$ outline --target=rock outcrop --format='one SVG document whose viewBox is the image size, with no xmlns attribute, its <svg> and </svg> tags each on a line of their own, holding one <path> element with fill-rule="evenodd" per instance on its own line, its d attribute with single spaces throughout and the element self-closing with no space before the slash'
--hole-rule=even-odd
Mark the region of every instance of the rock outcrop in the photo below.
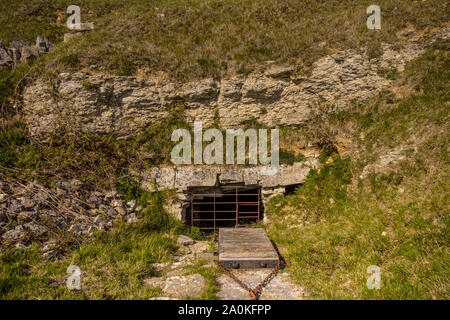
<svg viewBox="0 0 450 320">
<path fill-rule="evenodd" d="M 142 79 L 134 77 L 124 77 L 82 73 L 60 73 L 52 86 L 40 79 L 33 83 L 25 89 L 23 97 L 23 109 L 25 113 L 25 120 L 31 133 L 35 138 L 44 140 L 53 132 L 66 126 L 73 129 L 94 133 L 115 134 L 122 137 L 133 135 L 139 130 L 168 116 L 168 107 L 178 102 L 185 102 L 187 121 L 202 120 L 205 126 L 218 119 L 223 128 L 237 127 L 247 120 L 254 118 L 261 123 L 271 126 L 301 124 L 310 119 L 312 110 L 319 104 L 326 103 L 336 110 L 343 110 L 353 101 L 366 101 L 392 82 L 382 76 L 380 70 L 392 69 L 402 71 L 406 63 L 420 55 L 424 51 L 418 44 L 412 43 L 397 51 L 389 45 L 383 45 L 384 52 L 380 57 L 371 59 L 365 50 L 346 50 L 320 59 L 313 64 L 311 74 L 307 76 L 295 75 L 292 67 L 269 65 L 264 71 L 252 73 L 246 77 L 241 75 L 224 79 L 206 79 L 183 84 L 172 83 L 166 79 Z"/>
<path fill-rule="evenodd" d="M 43 37 L 37 37 L 35 45 L 30 46 L 25 42 L 21 40 L 15 41 L 11 41 L 9 48 L 5 47 L 0 41 L 0 69 L 3 68 L 10 69 L 15 67 L 22 63 L 36 58 L 43 54 L 47 53 L 52 49 L 52 45 L 47 38 Z"/>
</svg>

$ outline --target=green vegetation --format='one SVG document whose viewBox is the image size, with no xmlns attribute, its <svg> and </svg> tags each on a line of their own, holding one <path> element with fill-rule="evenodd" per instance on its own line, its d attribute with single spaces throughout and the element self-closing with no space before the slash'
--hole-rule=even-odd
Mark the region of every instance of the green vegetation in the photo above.
<svg viewBox="0 0 450 320">
<path fill-rule="evenodd" d="M 355 127 L 354 134 L 360 156 L 350 161 L 335 156 L 318 171 L 311 171 L 306 182 L 296 190 L 295 194 L 273 198 L 266 209 L 270 223 L 265 226 L 288 263 L 288 270 L 298 282 L 308 288 L 311 299 L 449 299 L 449 232 L 449 203 L 450 171 L 448 154 L 449 124 L 448 94 L 449 90 L 449 53 L 435 48 L 442 48 L 442 43 L 438 43 L 423 56 L 408 67 L 405 83 L 414 84 L 411 94 L 393 101 L 391 92 L 382 92 L 379 97 L 367 105 L 348 113 L 332 117 L 325 125 L 330 127 L 337 123 L 342 128 L 350 122 Z M 384 172 L 372 172 L 367 179 L 358 179 L 364 166 L 371 163 L 388 150 L 404 145 L 404 159 Z M 368 275 L 365 270 L 372 264 L 381 267 L 382 286 L 380 290 L 370 290 L 365 286 Z"/>
<path fill-rule="evenodd" d="M 271 0 L 229 0 L 225 1 L 207 0 L 159 0 L 150 2 L 143 0 L 105 0 L 85 1 L 80 5 L 82 22 L 95 22 L 95 29 L 67 43 L 61 43 L 65 32 L 70 31 L 66 28 L 67 12 L 67 1 L 36 0 L 32 3 L 24 0 L 12 1 L 2 0 L 0 4 L 0 25 L 7 26 L 0 31 L 0 41 L 7 43 L 12 40 L 23 39 L 33 44 L 37 35 L 44 35 L 57 45 L 53 53 L 46 57 L 44 66 L 46 71 L 56 71 L 89 67 L 122 75 L 130 75 L 139 70 L 153 74 L 162 71 L 177 80 L 186 81 L 197 78 L 232 73 L 247 74 L 263 61 L 274 60 L 280 63 L 300 63 L 300 71 L 307 71 L 314 60 L 336 50 L 367 46 L 371 57 L 379 56 L 381 41 L 397 43 L 396 32 L 410 24 L 418 30 L 439 26 L 448 19 L 446 1 L 437 0 L 419 1 L 405 1 L 381 0 L 376 3 L 382 8 L 382 29 L 376 32 L 368 32 L 365 24 L 367 17 L 366 8 L 373 3 L 368 0 L 353 2 L 345 2 L 338 0 L 321 1 Z"/>
<path fill-rule="evenodd" d="M 97 234 L 94 239 L 80 247 L 71 249 L 61 260 L 48 260 L 42 257 L 40 248 L 25 249 L 6 248 L 0 257 L 0 299 L 146 299 L 161 295 L 161 290 L 157 288 L 147 288 L 142 285 L 144 279 L 154 276 L 160 276 L 159 272 L 152 268 L 150 264 L 169 261 L 171 256 L 177 252 L 177 246 L 171 235 L 179 234 L 184 228 L 181 222 L 170 217 L 163 207 L 167 197 L 171 197 L 170 192 L 152 194 L 143 192 L 137 202 L 144 206 L 140 214 L 141 220 L 136 224 L 128 224 L 122 221 L 115 225 L 112 231 L 104 234 Z M 201 298 L 206 299 L 214 299 L 217 287 L 214 277 L 217 269 L 202 267 L 203 262 L 199 261 L 187 270 L 185 274 L 200 273 L 207 279 L 207 287 Z M 67 269 L 69 265 L 78 265 L 82 271 L 82 287 L 80 291 L 70 290 L 66 287 Z"/>
<path fill-rule="evenodd" d="M 37 35 L 46 35 L 55 45 L 53 52 L 12 71 L 0 71 L 0 174 L 20 179 L 51 183 L 52 177 L 77 178 L 100 188 L 115 186 L 126 200 L 137 199 L 142 208 L 140 223 L 134 224 L 118 223 L 110 233 L 97 235 L 92 241 L 75 248 L 68 238 L 62 259 L 53 261 L 45 260 L 36 246 L 28 250 L 5 248 L 0 256 L 0 299 L 146 299 L 161 294 L 160 290 L 142 287 L 142 279 L 159 274 L 150 267 L 150 263 L 167 261 L 178 249 L 170 236 L 184 232 L 182 225 L 167 214 L 163 204 L 174 195 L 169 192 L 149 194 L 140 188 L 140 181 L 130 178 L 129 170 L 168 162 L 173 144 L 169 139 L 174 128 L 192 129 L 186 124 L 182 105 L 171 106 L 168 119 L 151 126 L 136 137 L 124 140 L 77 132 L 65 132 L 47 144 L 31 140 L 24 124 L 20 122 L 20 111 L 12 107 L 23 83 L 35 76 L 51 79 L 60 71 L 73 71 L 87 68 L 126 76 L 141 72 L 152 74 L 162 71 L 174 79 L 182 81 L 234 73 L 247 74 L 268 60 L 299 65 L 297 72 L 307 73 L 313 61 L 322 56 L 343 49 L 367 46 L 369 57 L 380 56 L 381 41 L 396 43 L 396 32 L 410 25 L 419 30 L 431 29 L 442 25 L 448 18 L 447 1 L 403 1 L 379 0 L 382 11 L 382 30 L 368 33 L 365 26 L 366 10 L 371 1 L 344 2 L 340 0 L 319 1 L 269 0 L 220 1 L 206 0 L 159 0 L 150 2 L 142 0 L 85 1 L 81 6 L 83 22 L 94 22 L 96 29 L 66 43 L 61 42 L 65 28 L 67 1 L 0 1 L 0 32 L 0 39 L 4 44 L 20 39 L 33 43 Z M 307 181 L 292 194 L 273 198 L 265 209 L 269 222 L 265 226 L 287 262 L 287 271 L 308 290 L 310 298 L 401 299 L 449 299 L 449 191 L 450 187 L 448 145 L 450 140 L 449 119 L 450 65 L 448 41 L 436 41 L 423 57 L 409 64 L 404 75 L 389 69 L 379 70 L 380 74 L 394 81 L 392 91 L 385 90 L 365 105 L 355 104 L 352 110 L 330 114 L 328 105 L 318 107 L 317 117 L 302 128 L 281 128 L 281 162 L 291 164 L 304 158 L 296 142 L 311 141 L 320 153 L 321 168 L 310 172 Z M 403 159 L 379 172 L 370 172 L 366 178 L 360 178 L 364 168 L 399 146 Z M 200 261 L 185 272 L 203 274 L 209 285 L 201 298 L 212 299 L 217 296 L 216 269 L 205 268 Z M 79 265 L 83 273 L 83 288 L 80 292 L 68 290 L 65 285 L 66 269 L 71 264 Z M 367 290 L 367 269 L 371 264 L 381 267 L 382 290 Z M 338 156 L 338 136 L 343 132 L 351 136 L 353 150 L 348 159 Z M 205 239 L 198 229 L 191 229 L 188 234 L 195 239 Z M 245 123 L 247 128 L 262 128 L 253 118 Z M 97 90 L 97 85 L 87 82 L 82 85 L 91 90 Z M 221 128 L 216 120 L 213 126 Z"/>
</svg>

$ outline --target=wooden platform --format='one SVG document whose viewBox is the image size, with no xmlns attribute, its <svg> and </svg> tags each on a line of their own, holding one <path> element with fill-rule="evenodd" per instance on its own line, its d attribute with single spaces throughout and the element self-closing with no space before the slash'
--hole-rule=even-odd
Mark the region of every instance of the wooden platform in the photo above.
<svg viewBox="0 0 450 320">
<path fill-rule="evenodd" d="M 277 265 L 279 257 L 275 249 L 267 235 L 265 230 L 261 228 L 219 228 L 219 263 L 228 268 L 239 268 L 243 269 L 258 268 L 273 268 Z"/>
</svg>

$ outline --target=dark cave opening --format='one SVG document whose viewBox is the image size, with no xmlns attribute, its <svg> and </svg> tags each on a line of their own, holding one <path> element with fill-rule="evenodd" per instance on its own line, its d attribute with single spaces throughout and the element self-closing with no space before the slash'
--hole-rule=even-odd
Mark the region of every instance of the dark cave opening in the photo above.
<svg viewBox="0 0 450 320">
<path fill-rule="evenodd" d="M 194 226 L 205 232 L 215 232 L 218 228 L 233 227 L 243 227 L 251 225 L 255 223 L 263 218 L 263 207 L 261 199 L 261 188 L 257 187 L 252 188 L 239 186 L 228 186 L 206 191 L 199 189 L 191 189 L 191 201 L 186 216 L 186 221 L 189 226 Z"/>
</svg>

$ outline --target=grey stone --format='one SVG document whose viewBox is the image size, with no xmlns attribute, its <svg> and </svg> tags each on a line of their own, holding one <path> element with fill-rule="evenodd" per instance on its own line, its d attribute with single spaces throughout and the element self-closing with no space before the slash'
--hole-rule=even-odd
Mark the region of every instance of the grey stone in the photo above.
<svg viewBox="0 0 450 320">
<path fill-rule="evenodd" d="M 36 204 L 34 201 L 28 198 L 21 198 L 20 200 L 23 207 L 28 210 L 33 208 Z"/>
<path fill-rule="evenodd" d="M 105 219 L 103 217 L 99 216 L 98 216 L 94 218 L 94 223 L 96 224 L 100 224 L 105 222 Z"/>
<path fill-rule="evenodd" d="M 34 59 L 38 57 L 38 52 L 37 52 L 30 47 L 29 46 L 25 46 L 20 49 L 21 62 L 26 62 L 30 60 Z"/>
<path fill-rule="evenodd" d="M 111 201 L 111 206 L 114 207 L 121 207 L 123 206 L 123 202 L 117 199 Z"/>
<path fill-rule="evenodd" d="M 155 278 L 151 278 L 144 281 L 144 286 L 149 287 L 161 287 L 165 296 L 175 298 L 195 298 L 199 297 L 206 287 L 206 281 L 202 275 L 198 274 L 193 274 L 186 276 L 176 276 L 170 277 L 164 280 L 162 277 Z"/>
<path fill-rule="evenodd" d="M 13 60 L 5 46 L 0 42 L 0 67 L 4 67 L 8 68 L 11 67 L 14 61 Z"/>
<path fill-rule="evenodd" d="M 76 179 L 72 179 L 70 182 L 71 191 L 72 190 L 76 191 L 79 190 L 83 185 L 83 183 Z"/>
<path fill-rule="evenodd" d="M 25 229 L 30 232 L 33 236 L 38 237 L 39 237 L 45 234 L 46 232 L 46 228 L 34 222 L 30 222 L 25 224 L 24 225 Z"/>
<path fill-rule="evenodd" d="M 127 223 L 130 223 L 131 224 L 139 222 L 139 220 L 136 214 L 137 213 L 133 213 L 129 215 L 128 215 L 126 219 Z"/>
<path fill-rule="evenodd" d="M 122 207 L 115 207 L 115 211 L 120 215 L 122 216 L 126 215 L 126 210 Z"/>
<path fill-rule="evenodd" d="M 29 47 L 29 46 L 25 41 L 19 40 L 15 40 L 17 41 L 11 41 L 10 43 L 10 47 L 16 49 L 20 51 L 23 47 Z"/>
<path fill-rule="evenodd" d="M 18 225 L 20 226 L 17 226 L 13 229 L 6 232 L 2 235 L 2 238 L 6 240 L 11 242 L 15 242 L 19 241 L 25 237 L 26 233 L 23 227 L 24 226 Z"/>
<path fill-rule="evenodd" d="M 78 27 L 76 28 L 75 29 L 75 30 L 82 31 L 89 31 L 94 29 L 94 23 L 80 23 Z"/>
<path fill-rule="evenodd" d="M 105 193 L 105 198 L 108 199 L 112 199 L 117 197 L 118 195 L 117 191 L 111 190 L 113 191 L 107 191 L 109 192 Z"/>
<path fill-rule="evenodd" d="M 189 237 L 184 235 L 179 235 L 177 241 L 178 244 L 183 245 L 189 245 L 194 244 L 195 241 Z"/>
<path fill-rule="evenodd" d="M 132 209 L 136 207 L 136 202 L 137 204 L 136 200 L 132 200 L 128 202 L 127 203 L 127 207 Z"/>
<path fill-rule="evenodd" d="M 23 210 L 23 206 L 20 201 L 16 200 L 12 200 L 10 204 L 9 209 L 14 213 L 18 213 Z"/>
<path fill-rule="evenodd" d="M 387 44 L 383 44 L 383 56 L 370 60 L 365 48 L 358 50 L 347 50 L 328 56 L 323 57 L 313 63 L 310 75 L 294 76 L 293 71 L 296 66 L 270 66 L 266 71 L 256 71 L 245 77 L 241 75 L 218 80 L 212 79 L 204 79 L 187 83 L 172 83 L 165 79 L 142 79 L 101 74 L 67 73 L 59 74 L 56 88 L 39 79 L 27 86 L 24 91 L 23 98 L 25 120 L 32 136 L 40 140 L 46 140 L 52 132 L 62 125 L 70 125 L 74 129 L 93 133 L 116 134 L 120 137 L 129 137 L 152 124 L 157 123 L 168 116 L 167 107 L 178 101 L 185 101 L 186 121 L 201 120 L 204 126 L 212 124 L 218 113 L 218 120 L 224 128 L 241 126 L 247 120 L 254 118 L 259 122 L 268 126 L 281 125 L 303 125 L 312 118 L 311 108 L 323 104 L 333 105 L 336 111 L 345 110 L 351 107 L 353 101 L 365 102 L 391 84 L 391 80 L 384 78 L 377 73 L 378 68 L 390 68 L 402 71 L 408 62 L 425 52 L 417 43 L 411 43 L 397 50 Z M 85 90 L 82 84 L 86 81 L 100 85 L 98 90 Z M 104 104 L 105 99 L 114 100 L 116 104 Z M 48 94 L 49 91 L 56 91 L 57 97 Z M 75 106 L 75 108 L 64 108 L 64 106 Z M 260 112 L 262 108 L 267 109 L 265 113 Z M 128 121 L 131 117 L 135 121 Z"/>
<path fill-rule="evenodd" d="M 35 212 L 25 211 L 24 212 L 20 212 L 17 216 L 18 221 L 23 222 L 21 223 L 29 222 L 37 218 L 37 216 Z"/>
</svg>

